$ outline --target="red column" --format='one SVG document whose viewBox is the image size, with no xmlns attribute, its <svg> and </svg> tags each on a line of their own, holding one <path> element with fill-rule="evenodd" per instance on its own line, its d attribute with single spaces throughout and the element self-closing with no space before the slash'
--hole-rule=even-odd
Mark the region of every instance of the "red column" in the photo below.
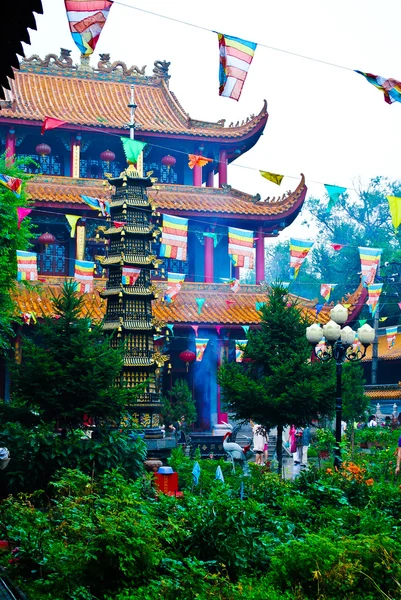
<svg viewBox="0 0 401 600">
<path fill-rule="evenodd" d="M 16 151 L 16 140 L 15 131 L 12 127 L 8 132 L 6 138 L 6 143 L 5 148 L 6 154 L 6 158 L 11 164 L 12 162 L 13 164 Z"/>
<path fill-rule="evenodd" d="M 214 186 L 214 170 L 210 170 L 207 175 L 207 179 L 206 186 L 209 187 L 213 188 Z"/>
<path fill-rule="evenodd" d="M 265 280 L 265 262 L 264 239 L 264 234 L 262 228 L 257 232 L 256 249 L 256 284 L 259 284 Z"/>
<path fill-rule="evenodd" d="M 202 167 L 195 165 L 193 169 L 193 186 L 198 186 L 198 187 L 202 186 Z"/>
<path fill-rule="evenodd" d="M 204 236 L 204 283 L 213 283 L 214 279 L 214 238 Z"/>
<path fill-rule="evenodd" d="M 225 150 L 221 150 L 219 154 L 219 187 L 222 187 L 223 184 L 227 184 L 227 154 Z"/>
</svg>

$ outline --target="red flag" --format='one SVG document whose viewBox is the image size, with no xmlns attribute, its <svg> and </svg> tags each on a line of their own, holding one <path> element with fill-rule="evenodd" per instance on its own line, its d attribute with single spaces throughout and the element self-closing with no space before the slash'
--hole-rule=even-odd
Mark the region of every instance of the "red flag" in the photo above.
<svg viewBox="0 0 401 600">
<path fill-rule="evenodd" d="M 113 224 L 115 228 L 119 228 L 123 227 L 126 223 L 127 222 L 119 221 L 113 221 Z"/>
<path fill-rule="evenodd" d="M 333 243 L 331 244 L 330 244 L 332 248 L 336 251 L 340 251 L 344 246 L 343 244 Z"/>
<path fill-rule="evenodd" d="M 48 117 L 46 116 L 43 123 L 41 133 L 42 136 L 45 132 L 45 131 L 54 129 L 63 125 L 67 122 L 66 121 L 55 118 Z"/>
<path fill-rule="evenodd" d="M 398 305 L 401 310 L 401 302 L 399 303 L 398 304 Z"/>
<path fill-rule="evenodd" d="M 25 217 L 29 215 L 31 213 L 32 209 L 31 209 L 20 207 L 17 208 L 18 220 L 18 229 L 20 229 L 21 223 Z"/>
</svg>

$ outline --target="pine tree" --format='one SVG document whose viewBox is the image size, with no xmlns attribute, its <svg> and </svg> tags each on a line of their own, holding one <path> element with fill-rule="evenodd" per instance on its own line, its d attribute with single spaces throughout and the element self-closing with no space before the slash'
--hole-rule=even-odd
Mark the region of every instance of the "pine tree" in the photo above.
<svg viewBox="0 0 401 600">
<path fill-rule="evenodd" d="M 297 303 L 289 300 L 287 289 L 280 284 L 271 285 L 267 300 L 261 311 L 261 329 L 250 332 L 242 363 L 225 363 L 219 370 L 219 381 L 224 391 L 224 399 L 229 410 L 233 412 L 237 420 L 253 420 L 267 429 L 277 426 L 277 456 L 281 473 L 282 455 L 282 433 L 285 426 L 293 424 L 300 425 L 309 423 L 320 415 L 332 415 L 334 410 L 334 385 L 331 366 L 311 361 L 311 348 L 305 337 L 305 329 L 308 324 L 303 316 Z"/>
<path fill-rule="evenodd" d="M 125 406 L 133 403 L 131 390 L 113 385 L 119 378 L 122 365 L 122 352 L 111 347 L 100 326 L 91 322 L 89 317 L 80 318 L 83 305 L 83 296 L 79 296 L 75 290 L 75 282 L 66 282 L 63 287 L 59 296 L 53 298 L 55 318 L 48 318 L 42 323 L 37 325 L 31 338 L 26 337 L 23 341 L 23 360 L 21 365 L 14 365 L 12 374 L 13 388 L 13 398 L 18 406 L 24 406 L 38 412 L 42 422 L 59 422 L 62 427 L 72 428 L 81 424 L 85 415 L 96 420 L 112 420 L 119 421 Z"/>
</svg>

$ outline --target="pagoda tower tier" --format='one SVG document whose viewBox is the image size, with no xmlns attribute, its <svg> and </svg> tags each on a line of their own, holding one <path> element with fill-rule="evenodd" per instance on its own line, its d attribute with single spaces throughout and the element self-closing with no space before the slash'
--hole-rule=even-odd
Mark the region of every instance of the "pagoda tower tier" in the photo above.
<svg viewBox="0 0 401 600">
<path fill-rule="evenodd" d="M 152 429 L 160 426 L 160 388 L 163 365 L 169 358 L 154 348 L 154 336 L 164 324 L 153 317 L 151 301 L 157 297 L 155 286 L 151 282 L 151 272 L 160 262 L 152 252 L 152 240 L 158 236 L 160 232 L 153 212 L 146 191 L 152 184 L 149 178 L 141 178 L 131 164 L 118 178 L 109 179 L 109 183 L 116 188 L 110 202 L 110 224 L 104 233 L 108 241 L 108 254 L 102 261 L 102 266 L 108 268 L 109 276 L 106 286 L 100 295 L 108 301 L 103 327 L 105 331 L 115 331 L 116 335 L 111 342 L 115 348 L 122 343 L 124 348 L 124 361 L 120 379 L 116 384 L 132 388 L 143 386 L 140 394 L 136 397 L 134 406 L 128 407 L 136 421 L 146 429 Z"/>
</svg>

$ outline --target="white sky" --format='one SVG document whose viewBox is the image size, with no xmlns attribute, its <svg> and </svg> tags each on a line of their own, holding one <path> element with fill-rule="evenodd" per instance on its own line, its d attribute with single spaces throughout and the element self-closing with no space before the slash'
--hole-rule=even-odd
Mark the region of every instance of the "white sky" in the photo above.
<svg viewBox="0 0 401 600">
<path fill-rule="evenodd" d="M 216 121 L 224 117 L 227 123 L 241 121 L 252 113 L 258 114 L 265 97 L 268 103 L 269 118 L 264 135 L 253 149 L 237 160 L 238 164 L 295 177 L 285 178 L 280 188 L 262 178 L 257 171 L 229 166 L 228 181 L 233 187 L 252 194 L 259 192 L 263 197 L 275 195 L 296 187 L 301 172 L 305 173 L 309 191 L 316 196 L 323 196 L 324 188 L 310 180 L 352 187 L 354 180 L 361 178 L 364 182 L 377 174 L 399 179 L 401 104 L 386 105 L 383 95 L 357 73 L 258 47 L 239 101 L 218 97 L 218 50 L 217 35 L 114 4 L 92 60 L 96 65 L 99 53 L 110 52 L 112 61 L 119 60 L 142 67 L 147 64 L 147 74 L 151 75 L 154 60 L 170 60 L 170 88 L 193 119 Z M 121 0 L 126 4 L 152 11 L 218 31 L 351 68 L 401 80 L 399 28 L 401 9 L 400 0 L 303 0 L 247 0 L 203 0 L 199 3 L 182 0 Z M 63 0 L 42 0 L 45 15 L 37 17 L 38 32 L 31 32 L 31 46 L 26 46 L 26 55 L 58 53 L 60 47 L 72 49 L 74 62 L 79 62 L 79 53 L 70 35 Z M 300 217 L 285 233 L 300 234 Z"/>
</svg>

